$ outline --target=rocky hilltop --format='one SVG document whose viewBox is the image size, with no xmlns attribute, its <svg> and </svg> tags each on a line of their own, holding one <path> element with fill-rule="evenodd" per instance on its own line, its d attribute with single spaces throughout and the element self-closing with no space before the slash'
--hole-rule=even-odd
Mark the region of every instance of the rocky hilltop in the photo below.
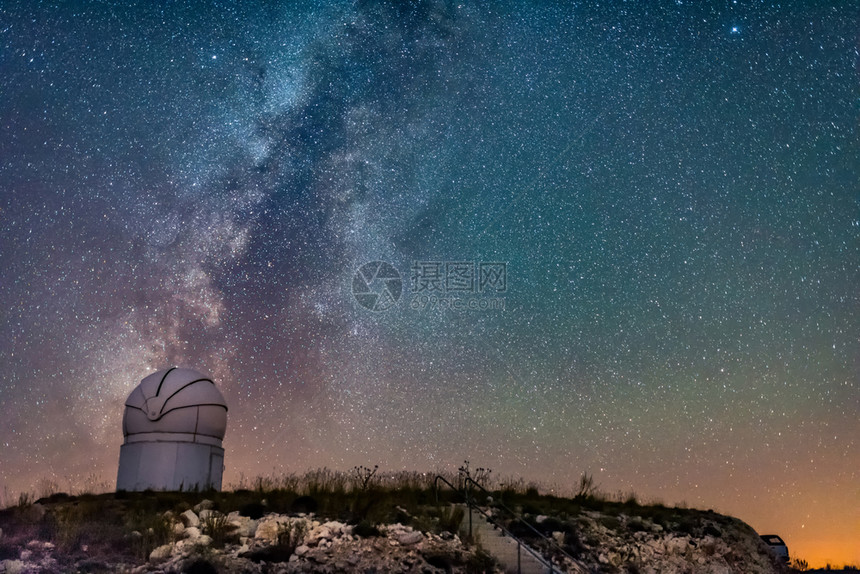
<svg viewBox="0 0 860 574">
<path fill-rule="evenodd" d="M 514 536 L 529 544 L 559 571 L 574 573 L 653 573 L 768 574 L 786 571 L 750 527 L 735 518 L 694 510 L 536 496 L 508 496 L 517 513 L 508 516 L 490 501 L 468 519 L 466 507 L 451 500 L 434 501 L 432 492 L 396 493 L 370 490 L 336 495 L 343 507 L 338 511 L 333 500 L 295 493 L 241 491 L 236 493 L 125 493 L 71 497 L 62 495 L 0 511 L 0 573 L 126 572 L 135 574 L 236 572 L 241 573 L 377 573 L 516 572 L 516 565 L 494 540 L 497 536 L 511 546 Z M 547 572 L 544 568 L 522 561 L 522 572 Z M 490 515 L 495 526 L 483 518 Z"/>
</svg>

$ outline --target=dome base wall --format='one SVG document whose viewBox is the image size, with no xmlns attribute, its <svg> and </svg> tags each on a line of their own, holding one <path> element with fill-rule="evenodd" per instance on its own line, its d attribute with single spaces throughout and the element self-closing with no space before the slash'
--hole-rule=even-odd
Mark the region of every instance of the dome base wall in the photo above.
<svg viewBox="0 0 860 574">
<path fill-rule="evenodd" d="M 224 449 L 219 446 L 189 442 L 132 442 L 121 446 L 116 490 L 135 491 L 156 490 L 179 491 L 221 489 L 224 464 Z"/>
</svg>

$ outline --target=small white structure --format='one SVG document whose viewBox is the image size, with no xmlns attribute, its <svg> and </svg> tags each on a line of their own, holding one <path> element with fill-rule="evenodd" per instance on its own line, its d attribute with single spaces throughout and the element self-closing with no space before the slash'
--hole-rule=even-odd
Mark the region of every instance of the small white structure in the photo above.
<svg viewBox="0 0 860 574">
<path fill-rule="evenodd" d="M 121 447 L 117 480 L 117 490 L 136 491 L 151 490 L 200 490 L 212 488 L 220 491 L 224 464 L 224 450 L 221 443 L 225 434 L 227 406 L 224 398 L 211 379 L 191 369 L 172 368 L 154 373 L 146 377 L 126 400 L 123 421 L 124 443 Z"/>
</svg>

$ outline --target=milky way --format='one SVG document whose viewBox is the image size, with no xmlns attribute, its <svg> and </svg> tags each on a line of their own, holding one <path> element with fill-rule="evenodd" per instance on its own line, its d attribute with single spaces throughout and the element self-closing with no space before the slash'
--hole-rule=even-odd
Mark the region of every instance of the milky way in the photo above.
<svg viewBox="0 0 860 574">
<path fill-rule="evenodd" d="M 307 3 L 291 7 L 89 3 L 56 8 L 15 1 L 0 7 L 0 296 L 2 300 L 0 407 L 0 483 L 7 497 L 53 485 L 72 491 L 115 480 L 124 399 L 145 375 L 176 364 L 211 374 L 229 403 L 225 483 L 263 474 L 378 464 L 389 470 L 455 469 L 464 460 L 565 491 L 587 470 L 606 491 L 719 510 L 784 536 L 794 554 L 816 561 L 860 562 L 856 533 L 860 460 L 860 275 L 858 11 L 843 4 L 799 10 L 748 2 L 724 4 L 677 2 L 554 7 L 433 3 Z M 396 278 L 355 275 L 385 262 Z"/>
</svg>

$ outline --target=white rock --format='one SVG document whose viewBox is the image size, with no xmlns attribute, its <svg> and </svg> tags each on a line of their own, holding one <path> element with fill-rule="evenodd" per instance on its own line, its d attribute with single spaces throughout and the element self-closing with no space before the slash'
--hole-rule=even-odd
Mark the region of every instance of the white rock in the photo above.
<svg viewBox="0 0 860 574">
<path fill-rule="evenodd" d="M 198 517 L 193 510 L 189 509 L 182 513 L 180 516 L 186 526 L 197 527 L 200 525 L 200 521 Z"/>
<path fill-rule="evenodd" d="M 234 518 L 230 519 L 230 524 L 236 527 L 236 534 L 241 537 L 252 537 L 255 535 L 258 525 L 258 521 L 250 519 L 249 517 L 239 516 L 238 515 Z"/>
<path fill-rule="evenodd" d="M 313 541 L 319 541 L 332 538 L 332 532 L 325 526 L 321 526 L 315 529 L 309 534 L 309 539 Z"/>
<path fill-rule="evenodd" d="M 209 536 L 204 534 L 205 535 L 201 535 L 194 540 L 195 545 L 207 547 L 211 545 L 213 539 Z"/>
<path fill-rule="evenodd" d="M 306 555 L 309 551 L 310 549 L 308 545 L 302 544 L 295 549 L 294 554 L 295 555 L 300 557 Z"/>
<path fill-rule="evenodd" d="M 202 522 L 215 514 L 215 511 L 214 511 L 210 509 L 203 509 L 199 511 L 199 517 Z"/>
<path fill-rule="evenodd" d="M 280 525 L 276 516 L 268 516 L 260 520 L 255 530 L 254 535 L 256 539 L 265 541 L 271 543 L 277 542 L 280 528 Z"/>
<path fill-rule="evenodd" d="M 166 544 L 168 545 L 163 545 L 156 548 L 150 553 L 149 560 L 152 562 L 156 562 L 165 560 L 170 557 L 173 548 L 172 545 Z"/>
<path fill-rule="evenodd" d="M 205 499 L 193 507 L 195 512 L 199 513 L 203 510 L 211 510 L 214 506 L 213 500 Z"/>
<path fill-rule="evenodd" d="M 189 539 L 195 540 L 201 537 L 201 532 L 199 528 L 194 526 L 184 529 L 184 536 Z"/>
<path fill-rule="evenodd" d="M 173 524 L 172 530 L 175 535 L 179 536 L 183 536 L 185 532 L 185 526 L 180 522 L 178 522 Z M 133 534 L 138 531 L 135 531 L 131 534 Z M 140 536 L 140 533 L 138 532 L 138 536 Z"/>
<path fill-rule="evenodd" d="M 242 554 L 250 550 L 250 545 L 247 540 L 243 541 L 240 541 L 240 545 L 231 552 L 235 556 Z"/>
<path fill-rule="evenodd" d="M 335 536 L 339 535 L 345 532 L 347 526 L 343 523 L 336 521 L 329 521 L 322 525 L 326 528 Z"/>
<path fill-rule="evenodd" d="M 25 563 L 20 560 L 2 560 L 0 563 L 0 572 L 4 572 L 6 574 L 20 574 L 24 572 L 25 567 Z"/>
<path fill-rule="evenodd" d="M 419 531 L 414 531 L 410 532 L 403 532 L 397 536 L 397 541 L 402 545 L 406 546 L 416 544 L 423 540 L 423 534 Z"/>
</svg>

